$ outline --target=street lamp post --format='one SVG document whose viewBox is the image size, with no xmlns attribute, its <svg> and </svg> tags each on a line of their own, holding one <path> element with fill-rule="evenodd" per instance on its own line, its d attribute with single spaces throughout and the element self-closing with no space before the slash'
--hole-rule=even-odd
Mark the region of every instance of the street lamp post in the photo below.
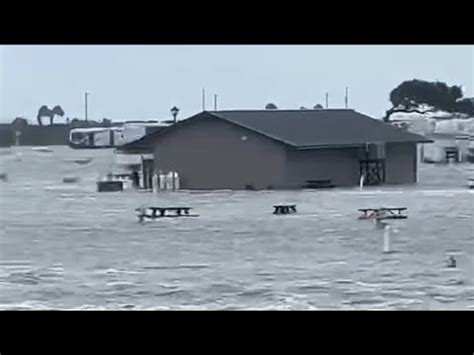
<svg viewBox="0 0 474 355">
<path fill-rule="evenodd" d="M 175 105 L 170 111 L 173 117 L 173 124 L 176 124 L 177 122 L 177 120 L 176 119 L 179 112 L 179 107 L 178 109 Z"/>
<path fill-rule="evenodd" d="M 173 124 L 176 124 L 177 122 L 177 116 L 179 112 L 179 107 L 178 109 L 175 105 L 174 107 L 172 107 L 170 111 L 173 117 Z M 176 190 L 175 175 L 175 171 L 172 171 L 172 184 L 173 192 L 177 191 Z"/>
</svg>

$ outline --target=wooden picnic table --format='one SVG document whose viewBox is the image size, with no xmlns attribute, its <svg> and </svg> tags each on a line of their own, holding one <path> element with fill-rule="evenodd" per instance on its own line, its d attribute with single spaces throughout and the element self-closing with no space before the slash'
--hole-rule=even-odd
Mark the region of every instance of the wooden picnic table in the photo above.
<svg viewBox="0 0 474 355">
<path fill-rule="evenodd" d="M 145 218 L 155 219 L 165 217 L 196 217 L 199 215 L 192 215 L 188 212 L 193 208 L 189 207 L 147 207 L 143 208 L 136 208 L 135 211 L 139 212 L 138 217 L 140 222 L 143 222 Z M 172 215 L 166 214 L 167 211 L 173 211 L 176 213 Z M 151 211 L 151 215 L 146 213 L 148 210 Z"/>
<path fill-rule="evenodd" d="M 358 210 L 364 214 L 358 218 L 361 219 L 368 219 L 372 218 L 383 219 L 405 219 L 408 217 L 401 212 L 408 209 L 405 207 L 382 207 L 380 208 L 363 208 Z"/>
<path fill-rule="evenodd" d="M 162 217 L 165 216 L 166 211 L 173 211 L 177 214 L 175 215 L 181 216 L 183 211 L 185 215 L 189 215 L 189 211 L 193 208 L 189 207 L 147 207 L 152 210 L 152 216 L 155 217 L 158 211 L 161 214 L 158 216 Z"/>
<path fill-rule="evenodd" d="M 296 211 L 296 205 L 294 204 L 292 205 L 275 205 L 273 206 L 275 209 L 273 213 L 274 214 L 288 214 L 292 212 L 295 213 Z"/>
</svg>

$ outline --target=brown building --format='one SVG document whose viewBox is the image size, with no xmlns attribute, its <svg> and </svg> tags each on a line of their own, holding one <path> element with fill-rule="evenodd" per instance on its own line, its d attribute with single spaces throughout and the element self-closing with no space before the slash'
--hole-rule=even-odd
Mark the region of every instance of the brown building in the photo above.
<svg viewBox="0 0 474 355">
<path fill-rule="evenodd" d="M 138 140 L 123 146 L 122 151 L 134 153 L 153 152 L 153 171 L 176 171 L 179 175 L 181 189 L 286 189 L 325 186 L 351 186 L 358 185 L 363 174 L 366 184 L 408 184 L 417 182 L 417 143 L 431 142 L 423 137 L 392 126 L 352 110 L 342 109 L 326 109 L 322 110 L 251 110 L 202 112 L 161 131 L 149 134 Z"/>
</svg>

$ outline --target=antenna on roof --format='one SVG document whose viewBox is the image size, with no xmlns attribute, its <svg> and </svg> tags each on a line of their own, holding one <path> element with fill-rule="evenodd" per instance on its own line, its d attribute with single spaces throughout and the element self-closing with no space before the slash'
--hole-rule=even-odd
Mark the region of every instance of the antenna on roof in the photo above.
<svg viewBox="0 0 474 355">
<path fill-rule="evenodd" d="M 327 92 L 326 94 L 326 109 L 328 109 L 329 101 L 329 96 Z"/>
<path fill-rule="evenodd" d="M 348 109 L 348 87 L 346 87 L 345 90 L 345 108 Z"/>
<path fill-rule="evenodd" d="M 205 90 L 203 87 L 202 92 L 202 110 L 205 111 Z"/>
</svg>

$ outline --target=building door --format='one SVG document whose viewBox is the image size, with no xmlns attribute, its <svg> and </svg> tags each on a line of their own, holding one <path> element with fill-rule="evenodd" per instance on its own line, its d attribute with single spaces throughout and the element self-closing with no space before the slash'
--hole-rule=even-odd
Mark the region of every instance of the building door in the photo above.
<svg viewBox="0 0 474 355">
<path fill-rule="evenodd" d="M 360 161 L 360 176 L 364 176 L 364 185 L 377 185 L 385 183 L 385 164 L 383 159 L 366 159 Z"/>
<path fill-rule="evenodd" d="M 153 159 L 146 159 L 142 158 L 142 168 L 143 184 L 143 188 L 146 189 L 152 189 L 153 187 L 153 176 L 154 168 Z"/>
<path fill-rule="evenodd" d="M 110 141 L 110 146 L 115 146 L 115 131 L 111 129 L 109 132 L 109 138 L 110 136 L 109 143 Z"/>
</svg>

